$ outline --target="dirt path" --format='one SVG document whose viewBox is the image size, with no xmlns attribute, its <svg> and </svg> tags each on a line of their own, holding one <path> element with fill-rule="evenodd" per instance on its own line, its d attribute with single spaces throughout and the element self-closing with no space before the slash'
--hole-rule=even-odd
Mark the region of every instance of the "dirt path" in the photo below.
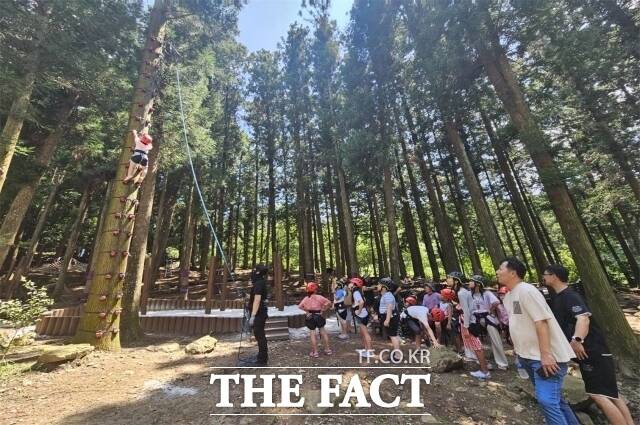
<svg viewBox="0 0 640 425">
<path fill-rule="evenodd" d="M 504 424 L 541 425 L 543 420 L 535 403 L 521 388 L 529 383 L 519 380 L 514 370 L 493 372 L 490 382 L 479 382 L 467 375 L 476 365 L 465 364 L 466 370 L 452 373 L 432 374 L 430 385 L 423 385 L 421 395 L 426 408 L 418 409 L 405 407 L 411 393 L 408 385 L 398 388 L 383 385 L 381 393 L 388 400 L 400 394 L 402 403 L 399 409 L 367 408 L 359 409 L 333 407 L 325 410 L 311 409 L 216 409 L 214 405 L 219 398 L 218 386 L 208 384 L 213 366 L 218 373 L 237 373 L 238 335 L 220 336 L 217 347 L 210 355 L 185 355 L 183 346 L 192 340 L 148 336 L 139 346 L 126 348 L 119 353 L 95 352 L 80 360 L 60 367 L 52 372 L 30 372 L 10 377 L 0 382 L 0 424 L 107 424 L 111 425 L 146 424 L 305 424 L 350 424 L 361 419 L 347 416 L 287 416 L 286 413 L 388 413 L 393 412 L 414 413 L 422 416 L 366 416 L 365 423 L 386 424 L 434 423 L 447 424 Z M 334 355 L 311 360 L 306 329 L 291 330 L 292 340 L 270 343 L 270 367 L 296 366 L 300 369 L 274 369 L 270 373 L 299 373 L 306 377 L 301 392 L 308 401 L 307 406 L 315 405 L 318 398 L 317 370 L 304 368 L 310 366 L 329 366 L 342 368 L 327 373 L 342 374 L 345 379 L 354 375 L 353 367 L 359 365 L 356 349 L 361 348 L 359 340 L 354 334 L 348 341 L 337 340 L 335 329 L 330 326 Z M 640 394 L 636 383 L 623 386 L 623 392 L 632 402 L 631 406 L 635 419 L 640 416 Z M 281 416 L 266 417 L 210 416 L 211 413 L 250 412 L 277 413 Z M 357 371 L 366 389 L 372 378 L 388 370 L 382 365 L 382 370 Z M 242 387 L 232 387 L 230 398 L 238 406 L 242 397 Z M 243 341 L 243 355 L 255 354 L 255 346 Z M 629 311 L 627 316 L 637 332 L 640 319 Z M 377 351 L 389 347 L 378 336 L 373 342 Z M 160 351 L 171 343 L 182 344 L 178 351 L 166 352 Z M 276 383 L 272 393 L 280 395 L 280 388 Z M 428 371 L 405 370 L 406 373 L 424 373 Z M 637 308 L 637 298 L 632 300 L 632 307 Z M 403 345 L 405 352 L 410 347 Z"/>
</svg>

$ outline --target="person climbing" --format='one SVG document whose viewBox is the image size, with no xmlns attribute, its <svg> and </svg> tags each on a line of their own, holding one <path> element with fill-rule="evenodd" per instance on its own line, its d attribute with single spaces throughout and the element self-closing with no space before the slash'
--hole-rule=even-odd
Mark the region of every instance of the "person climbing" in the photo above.
<svg viewBox="0 0 640 425">
<path fill-rule="evenodd" d="M 146 133 L 138 134 L 136 130 L 132 130 L 134 141 L 134 151 L 130 159 L 127 175 L 123 180 L 123 183 L 128 184 L 135 176 L 135 183 L 141 183 L 144 179 L 148 170 L 148 153 L 152 148 L 152 137 Z"/>
<path fill-rule="evenodd" d="M 368 358 L 373 357 L 371 336 L 370 335 L 367 326 L 369 319 L 369 315 L 365 305 L 365 300 L 362 291 L 364 285 L 364 281 L 358 277 L 354 277 L 349 280 L 348 288 L 352 291 L 353 303 L 352 308 L 355 320 L 357 324 L 361 337 L 364 346 L 364 350 L 356 350 L 360 353 L 360 357 Z"/>
<path fill-rule="evenodd" d="M 265 324 L 268 317 L 268 309 L 267 305 L 268 291 L 268 285 L 266 279 L 268 272 L 267 266 L 263 264 L 259 264 L 254 267 L 251 277 L 252 285 L 250 295 L 249 303 L 247 307 L 249 310 L 249 326 L 253 328 L 253 332 L 259 348 L 259 353 L 255 359 L 245 362 L 259 365 L 266 365 L 268 361 L 268 352 L 267 341 L 265 333 Z"/>
<path fill-rule="evenodd" d="M 393 350 L 391 353 L 392 361 L 400 360 L 403 357 L 399 354 L 400 350 L 400 338 L 398 337 L 399 323 L 399 314 L 395 297 L 394 292 L 397 288 L 397 286 L 390 277 L 384 277 L 379 282 L 378 289 L 381 294 L 378 310 L 382 325 L 386 328 L 387 334 L 391 340 Z"/>
<path fill-rule="evenodd" d="M 404 299 L 405 304 L 405 308 L 401 315 L 401 320 L 407 320 L 412 319 L 417 321 L 421 325 L 421 330 L 419 333 L 420 339 L 420 343 L 425 332 L 433 348 L 439 348 L 441 347 L 429 325 L 429 313 L 427 307 L 421 305 L 417 305 L 417 300 L 414 296 L 409 296 Z M 421 345 L 416 341 L 417 349 Z"/>
<path fill-rule="evenodd" d="M 506 357 L 499 329 L 499 320 L 495 310 L 500 304 L 499 299 L 489 290 L 485 288 L 487 281 L 482 275 L 474 275 L 470 278 L 469 287 L 472 293 L 472 313 L 475 317 L 475 323 L 480 325 L 484 331 L 490 338 L 493 356 L 498 368 L 502 370 L 508 370 L 508 361 Z"/>
<path fill-rule="evenodd" d="M 327 356 L 333 354 L 330 347 L 328 335 L 325 328 L 326 321 L 322 314 L 330 307 L 331 301 L 317 293 L 318 289 L 317 283 L 313 282 L 308 282 L 306 288 L 307 296 L 299 303 L 298 307 L 306 313 L 306 317 L 305 324 L 310 331 L 310 335 L 312 350 L 309 357 L 315 358 L 319 357 L 318 351 L 317 336 L 316 328 L 318 330 L 323 341 L 324 345 L 324 352 Z"/>
<path fill-rule="evenodd" d="M 447 274 L 447 282 L 457 294 L 460 303 L 456 307 L 458 311 L 458 317 L 460 324 L 460 332 L 465 350 L 466 357 L 473 360 L 477 359 L 481 370 L 471 372 L 470 375 L 479 379 L 487 379 L 491 376 L 488 368 L 488 364 L 485 357 L 482 344 L 478 336 L 474 335 L 470 332 L 471 325 L 475 323 L 475 318 L 472 314 L 472 293 L 466 287 L 466 278 L 459 271 L 452 271 Z"/>
</svg>

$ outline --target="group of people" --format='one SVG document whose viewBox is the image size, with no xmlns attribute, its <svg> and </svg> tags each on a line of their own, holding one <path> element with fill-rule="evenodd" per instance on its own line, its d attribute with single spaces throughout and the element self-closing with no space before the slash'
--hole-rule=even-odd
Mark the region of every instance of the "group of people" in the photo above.
<svg viewBox="0 0 640 425">
<path fill-rule="evenodd" d="M 497 368 L 507 371 L 509 364 L 504 348 L 504 342 L 511 344 L 516 355 L 515 365 L 521 378 L 530 379 L 535 388 L 536 397 L 548 424 L 580 424 L 574 413 L 562 397 L 562 386 L 570 361 L 574 360 L 579 366 L 587 393 L 614 425 L 632 425 L 633 421 L 625 400 L 618 393 L 613 359 L 602 332 L 591 316 L 589 309 L 579 293 L 567 285 L 569 272 L 562 265 L 549 265 L 544 272 L 544 286 L 549 289 L 550 299 L 546 299 L 539 288 L 523 281 L 526 271 L 525 265 L 515 257 L 505 258 L 496 272 L 498 287 L 496 293 L 487 287 L 489 282 L 482 276 L 475 275 L 468 279 L 459 271 L 450 271 L 445 282 L 435 284 L 417 280 L 418 287 L 404 288 L 389 278 L 366 282 L 360 277 L 331 279 L 331 300 L 319 294 L 319 285 L 312 281 L 306 283 L 306 295 L 297 306 L 306 312 L 306 325 L 311 331 L 311 358 L 319 358 L 318 333 L 323 345 L 323 353 L 328 356 L 333 354 L 325 327 L 325 312 L 333 307 L 340 324 L 339 340 L 349 338 L 352 323 L 356 326 L 362 342 L 361 357 L 374 357 L 370 327 L 382 328 L 392 347 L 392 362 L 400 355 L 401 337 L 413 341 L 417 349 L 425 344 L 433 349 L 451 345 L 468 360 L 478 362 L 479 369 L 469 374 L 478 379 L 490 379 L 492 366 L 485 355 L 482 338 L 490 345 Z M 266 267 L 259 266 L 251 297 L 251 324 L 262 323 L 262 331 L 254 327 L 254 332 L 260 349 L 259 364 L 267 364 L 264 324 L 266 317 Z"/>
</svg>

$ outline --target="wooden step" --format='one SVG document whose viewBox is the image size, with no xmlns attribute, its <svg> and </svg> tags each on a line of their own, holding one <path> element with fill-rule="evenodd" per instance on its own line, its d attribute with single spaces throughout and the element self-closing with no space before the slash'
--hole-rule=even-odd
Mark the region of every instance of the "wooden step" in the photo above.
<svg viewBox="0 0 640 425">
<path fill-rule="evenodd" d="M 289 328 L 286 326 L 279 326 L 277 327 L 271 327 L 269 328 L 265 327 L 265 333 L 267 334 L 271 333 L 284 332 L 288 332 Z"/>
<path fill-rule="evenodd" d="M 266 334 L 266 337 L 268 341 L 282 340 L 288 340 L 290 337 L 288 328 L 286 332 L 270 333 Z"/>
</svg>

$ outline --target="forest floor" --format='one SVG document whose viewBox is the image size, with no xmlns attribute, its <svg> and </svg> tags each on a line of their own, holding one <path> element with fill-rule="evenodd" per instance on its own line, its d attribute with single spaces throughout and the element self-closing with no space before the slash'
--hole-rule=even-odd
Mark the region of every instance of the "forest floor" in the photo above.
<svg viewBox="0 0 640 425">
<path fill-rule="evenodd" d="M 92 352 L 83 358 L 61 366 L 51 372 L 33 371 L 0 377 L 0 424 L 245 424 L 262 423 L 307 424 L 351 423 L 355 417 L 339 416 L 312 416 L 308 414 L 367 413 L 366 423 L 507 424 L 540 425 L 543 421 L 534 401 L 526 392 L 529 383 L 518 378 L 514 370 L 504 371 L 493 370 L 490 382 L 479 382 L 467 374 L 477 366 L 465 362 L 465 369 L 449 373 L 432 373 L 430 384 L 421 388 L 425 408 L 406 408 L 410 395 L 410 386 L 382 386 L 382 398 L 389 400 L 400 394 L 402 402 L 399 409 L 392 410 L 374 407 L 363 409 L 333 407 L 326 409 L 307 407 L 303 409 L 279 408 L 262 410 L 237 407 L 243 399 L 242 386 L 231 385 L 230 400 L 236 407 L 223 410 L 213 406 L 219 399 L 219 385 L 209 385 L 211 373 L 233 374 L 237 372 L 236 366 L 240 335 L 221 335 L 214 352 L 202 355 L 187 355 L 183 348 L 191 339 L 148 335 L 135 346 L 123 348 L 121 352 Z M 335 325 L 329 327 L 335 354 L 331 356 L 321 355 L 319 359 L 309 358 L 308 331 L 304 328 L 292 330 L 290 341 L 269 342 L 271 373 L 303 374 L 304 379 L 300 394 L 307 400 L 305 406 L 315 406 L 319 398 L 317 372 L 342 374 L 345 380 L 354 375 L 354 367 L 359 365 L 356 349 L 360 348 L 359 338 L 353 334 L 347 341 L 337 340 Z M 640 417 L 640 394 L 637 381 L 621 381 L 622 391 L 630 401 L 635 419 Z M 632 314 L 632 309 L 638 309 L 638 296 L 626 295 L 621 301 L 636 332 L 640 333 L 640 318 Z M 366 392 L 371 379 L 379 374 L 378 369 L 357 370 Z M 210 416 L 211 413 L 245 413 L 249 411 L 275 413 L 279 416 Z M 256 353 L 255 343 L 242 342 L 242 357 Z M 373 413 L 387 413 L 391 412 L 420 414 L 416 416 L 372 416 Z M 389 346 L 379 337 L 373 337 L 376 352 Z M 320 371 L 307 366 L 340 366 L 340 370 Z M 393 373 L 427 373 L 427 370 L 403 369 Z M 274 386 L 275 402 L 279 401 L 280 387 L 276 379 Z M 43 339 L 39 344 L 57 342 Z M 303 414 L 299 416 L 287 416 L 291 413 Z M 402 345 L 405 352 L 410 346 Z M 279 369 L 288 366 L 296 369 Z M 381 372 L 389 369 L 383 365 Z"/>
<path fill-rule="evenodd" d="M 539 425 L 544 421 L 530 393 L 530 383 L 518 378 L 513 367 L 508 371 L 493 370 L 489 382 L 479 382 L 467 374 L 478 367 L 472 363 L 464 363 L 464 369 L 448 373 L 432 373 L 430 385 L 422 385 L 421 392 L 425 407 L 418 409 L 405 407 L 410 398 L 410 386 L 381 385 L 382 399 L 390 400 L 399 395 L 402 402 L 397 410 L 374 407 L 362 409 L 333 407 L 325 409 L 314 407 L 319 400 L 319 381 L 316 374 L 341 374 L 346 382 L 356 373 L 360 378 L 368 398 L 368 386 L 374 377 L 389 372 L 388 365 L 379 365 L 381 369 L 355 370 L 355 366 L 362 366 L 355 350 L 361 348 L 359 336 L 352 334 L 348 340 L 337 340 L 337 327 L 333 318 L 327 324 L 334 350 L 333 356 L 321 355 L 318 360 L 309 358 L 308 329 L 290 329 L 291 340 L 269 343 L 270 366 L 275 368 L 254 373 L 301 374 L 304 380 L 300 394 L 306 398 L 305 408 L 248 409 L 238 407 L 243 399 L 243 386 L 231 385 L 230 400 L 236 407 L 224 409 L 214 407 L 220 399 L 219 384 L 209 385 L 211 373 L 231 374 L 239 373 L 236 367 L 240 345 L 242 358 L 256 353 L 255 342 L 240 341 L 240 335 L 216 335 L 218 343 L 214 351 L 203 355 L 188 355 L 183 347 L 194 339 L 157 335 L 147 335 L 135 345 L 125 347 L 119 352 L 93 352 L 81 359 L 62 365 L 50 372 L 30 370 L 33 363 L 21 363 L 0 371 L 0 424 L 107 424 L 111 425 L 146 424 L 345 424 L 361 418 L 336 415 L 342 413 L 366 413 L 366 423 L 395 424 L 427 423 L 442 424 L 506 424 Z M 630 293 L 618 293 L 618 300 L 635 332 L 640 336 L 640 296 Z M 640 385 L 638 379 L 623 379 L 620 383 L 622 393 L 629 399 L 633 417 L 640 420 Z M 176 276 L 164 280 L 155 296 L 170 297 Z M 274 413 L 278 416 L 211 416 L 210 413 L 234 413 L 263 412 Z M 67 294 L 65 305 L 74 304 L 82 295 L 82 288 L 75 286 Z M 428 369 L 406 369 L 401 367 L 391 373 L 421 374 L 430 373 Z M 390 347 L 378 335 L 373 337 L 375 352 Z M 66 341 L 59 339 L 39 339 L 35 344 L 58 344 Z M 278 403 L 281 387 L 276 379 L 273 390 L 274 402 Z M 372 416 L 388 412 L 416 414 L 414 416 Z M 589 413 L 596 424 L 603 423 L 591 406 Z M 310 365 L 339 368 L 328 370 L 309 369 Z M 194 274 L 194 292 L 203 289 Z M 405 344 L 401 347 L 406 354 L 410 346 Z M 318 414 L 333 414 L 329 416 L 311 416 Z"/>
</svg>

